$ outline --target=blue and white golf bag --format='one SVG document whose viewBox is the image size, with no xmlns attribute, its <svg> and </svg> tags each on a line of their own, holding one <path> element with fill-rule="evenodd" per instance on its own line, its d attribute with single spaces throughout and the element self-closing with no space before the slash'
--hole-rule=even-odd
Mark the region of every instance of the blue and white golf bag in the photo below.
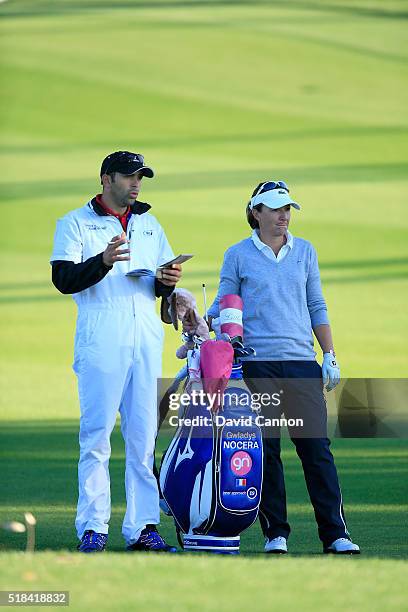
<svg viewBox="0 0 408 612">
<path fill-rule="evenodd" d="M 174 518 L 179 540 L 186 551 L 211 551 L 221 553 L 239 553 L 240 534 L 257 520 L 262 486 L 263 452 L 261 431 L 256 422 L 257 413 L 252 408 L 252 397 L 242 378 L 241 364 L 235 363 L 231 376 L 223 395 L 222 405 L 217 413 L 211 412 L 205 401 L 191 401 L 179 419 L 179 426 L 163 458 L 160 473 L 160 483 L 162 494 Z"/>
</svg>

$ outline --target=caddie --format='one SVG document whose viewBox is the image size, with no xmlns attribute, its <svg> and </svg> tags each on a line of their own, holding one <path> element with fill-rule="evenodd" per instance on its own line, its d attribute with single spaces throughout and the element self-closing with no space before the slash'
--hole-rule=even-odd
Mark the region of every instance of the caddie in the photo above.
<svg viewBox="0 0 408 612">
<path fill-rule="evenodd" d="M 77 376 L 81 414 L 79 435 L 80 453 L 78 468 L 79 496 L 75 523 L 81 552 L 100 552 L 106 547 L 111 510 L 109 464 L 111 450 L 110 439 L 119 409 L 126 454 L 125 486 L 127 506 L 122 528 L 128 551 L 176 552 L 158 533 L 156 526 L 159 522 L 159 494 L 156 480 L 152 470 L 157 422 L 157 380 L 161 375 L 163 333 L 162 324 L 155 311 L 155 297 L 170 295 L 181 276 L 181 266 L 175 264 L 161 272 L 160 281 L 155 273 L 158 267 L 175 257 L 160 224 L 150 212 L 150 205 L 137 200 L 143 177 L 153 178 L 155 172 L 145 164 L 143 155 L 118 150 L 103 160 L 100 172 L 102 191 L 81 208 L 72 211 L 58 220 L 51 259 L 53 283 L 60 292 L 73 295 L 78 308 L 73 368 Z M 128 271 L 145 268 L 153 273 L 149 276 L 127 276 Z"/>
</svg>

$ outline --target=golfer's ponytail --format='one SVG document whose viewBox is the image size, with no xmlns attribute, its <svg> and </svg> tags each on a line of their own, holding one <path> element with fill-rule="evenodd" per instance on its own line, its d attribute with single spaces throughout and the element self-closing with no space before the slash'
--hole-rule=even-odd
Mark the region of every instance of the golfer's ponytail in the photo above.
<svg viewBox="0 0 408 612">
<path fill-rule="evenodd" d="M 252 211 L 250 207 L 251 202 L 248 202 L 246 209 L 246 214 L 247 220 L 251 228 L 254 229 L 259 228 L 259 224 L 252 214 Z"/>
<path fill-rule="evenodd" d="M 247 220 L 249 224 L 252 229 L 259 229 L 259 223 L 255 218 L 252 211 L 253 211 L 250 206 L 251 202 L 248 202 L 246 209 L 246 214 Z M 263 209 L 263 204 L 259 204 L 254 207 L 254 209 L 259 211 Z"/>
<path fill-rule="evenodd" d="M 252 212 L 253 209 L 251 209 L 250 204 L 251 206 L 251 201 L 249 201 L 246 208 L 246 214 L 247 220 L 249 224 L 252 229 L 259 229 L 259 224 L 257 220 L 255 218 Z M 260 187 L 264 185 L 266 181 L 262 181 L 264 182 L 259 183 L 255 189 L 253 190 L 251 198 L 255 196 L 258 192 L 260 189 Z M 259 204 L 253 208 L 259 211 L 263 208 L 263 204 Z"/>
</svg>

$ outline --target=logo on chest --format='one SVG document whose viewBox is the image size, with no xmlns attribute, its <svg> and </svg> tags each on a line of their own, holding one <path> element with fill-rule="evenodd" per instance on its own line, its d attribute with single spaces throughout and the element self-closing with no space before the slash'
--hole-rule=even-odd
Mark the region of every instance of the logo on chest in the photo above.
<svg viewBox="0 0 408 612">
<path fill-rule="evenodd" d="M 101 226 L 94 224 L 85 224 L 85 228 L 88 230 L 105 230 L 106 228 L 106 226 Z"/>
</svg>

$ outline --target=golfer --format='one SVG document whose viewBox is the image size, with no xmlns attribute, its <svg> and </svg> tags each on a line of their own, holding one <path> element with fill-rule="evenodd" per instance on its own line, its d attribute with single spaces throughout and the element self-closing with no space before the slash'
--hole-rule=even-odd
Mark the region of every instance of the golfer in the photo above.
<svg viewBox="0 0 408 612">
<path fill-rule="evenodd" d="M 137 200 L 143 177 L 153 178 L 154 172 L 145 163 L 142 155 L 120 150 L 107 156 L 103 161 L 100 172 L 102 191 L 81 208 L 74 210 L 58 221 L 51 260 L 53 284 L 64 294 L 72 294 L 78 308 L 73 371 L 77 374 L 81 415 L 79 436 L 80 456 L 78 469 L 79 489 L 76 524 L 80 552 L 104 551 L 108 537 L 108 525 L 111 511 L 109 465 L 111 451 L 110 438 L 119 409 L 126 456 L 125 486 L 127 505 L 122 530 L 129 551 L 175 552 L 175 548 L 168 546 L 156 530 L 159 519 L 159 497 L 157 485 L 152 469 L 157 421 L 157 380 L 161 375 L 163 331 L 161 323 L 155 312 L 155 297 L 169 295 L 181 276 L 181 266 L 174 265 L 160 273 L 160 280 L 154 276 L 157 268 L 174 257 L 163 230 L 157 220 L 148 212 L 151 206 Z M 151 270 L 151 276 L 127 276 L 128 272 L 136 269 Z"/>
<path fill-rule="evenodd" d="M 310 242 L 292 235 L 288 230 L 292 208 L 301 209 L 291 197 L 287 185 L 282 181 L 270 181 L 259 184 L 254 191 L 246 209 L 248 223 L 254 231 L 250 237 L 230 247 L 225 254 L 217 296 L 208 314 L 216 319 L 211 323 L 216 330 L 220 298 L 227 294 L 240 294 L 244 304 L 243 320 L 245 343 L 256 350 L 256 355 L 243 362 L 244 376 L 252 390 L 274 393 L 285 390 L 274 416 L 284 413 L 286 418 L 303 416 L 305 429 L 298 427 L 288 430 L 302 464 L 309 495 L 312 503 L 324 552 L 351 554 L 360 552 L 358 546 L 351 541 L 344 517 L 341 491 L 327 433 L 327 413 L 323 390 L 323 381 L 329 391 L 340 381 L 340 372 L 336 361 L 326 305 L 322 294 L 316 252 Z M 264 461 L 264 480 L 260 510 L 260 522 L 265 538 L 265 553 L 286 553 L 290 529 L 287 518 L 285 484 L 280 452 L 280 435 L 270 431 L 264 431 L 265 450 Z M 323 368 L 316 363 L 312 330 L 323 352 Z"/>
</svg>

